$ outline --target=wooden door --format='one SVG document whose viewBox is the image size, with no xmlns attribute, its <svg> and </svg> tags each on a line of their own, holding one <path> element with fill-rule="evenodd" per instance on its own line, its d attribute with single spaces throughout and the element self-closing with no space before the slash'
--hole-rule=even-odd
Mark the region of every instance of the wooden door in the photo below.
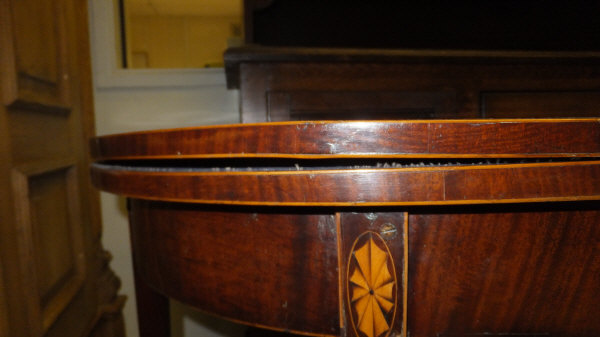
<svg viewBox="0 0 600 337">
<path fill-rule="evenodd" d="M 113 336 L 122 334 L 121 308 L 124 299 L 116 295 L 120 283 L 108 267 L 109 254 L 100 246 L 101 229 L 97 194 L 89 184 L 87 139 L 93 134 L 93 113 L 86 1 L 82 0 L 0 0 L 0 268 L 0 336 L 63 336 Z"/>
</svg>

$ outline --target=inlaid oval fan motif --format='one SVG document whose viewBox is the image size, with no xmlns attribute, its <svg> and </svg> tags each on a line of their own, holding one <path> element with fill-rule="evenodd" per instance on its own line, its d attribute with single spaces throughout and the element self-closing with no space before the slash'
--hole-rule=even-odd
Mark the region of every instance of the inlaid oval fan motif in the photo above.
<svg viewBox="0 0 600 337">
<path fill-rule="evenodd" d="M 353 245 L 348 261 L 348 274 L 347 294 L 352 324 L 358 336 L 375 337 L 388 336 L 393 326 L 396 308 L 397 289 L 395 271 L 391 255 L 385 241 L 375 232 L 366 232 L 357 238 Z"/>
</svg>

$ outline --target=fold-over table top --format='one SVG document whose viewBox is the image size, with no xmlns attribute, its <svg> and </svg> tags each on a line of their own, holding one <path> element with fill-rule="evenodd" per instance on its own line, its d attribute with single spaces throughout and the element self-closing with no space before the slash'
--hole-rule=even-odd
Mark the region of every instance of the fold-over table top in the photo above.
<svg viewBox="0 0 600 337">
<path fill-rule="evenodd" d="M 127 133 L 97 137 L 92 142 L 92 154 L 96 160 L 223 158 L 277 157 L 322 159 L 327 158 L 464 158 L 573 157 L 594 157 L 600 155 L 600 119 L 514 119 L 496 120 L 425 120 L 403 121 L 322 121 L 221 125 Z"/>
<path fill-rule="evenodd" d="M 506 203 L 586 200 L 600 200 L 600 119 L 516 119 L 509 120 L 346 121 L 290 122 L 212 126 L 139 132 L 98 137 L 92 141 L 92 153 L 96 162 L 92 166 L 92 180 L 101 189 L 135 198 L 170 201 L 217 204 L 292 206 L 372 206 Z"/>
</svg>

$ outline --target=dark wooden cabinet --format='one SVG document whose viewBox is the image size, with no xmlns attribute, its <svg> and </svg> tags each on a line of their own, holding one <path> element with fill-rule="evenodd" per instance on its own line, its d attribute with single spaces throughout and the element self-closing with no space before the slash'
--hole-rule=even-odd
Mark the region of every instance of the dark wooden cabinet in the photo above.
<svg viewBox="0 0 600 337">
<path fill-rule="evenodd" d="M 559 2 L 541 5 L 534 2 L 489 1 L 478 3 L 439 2 L 432 4 L 405 2 L 372 3 L 307 0 L 244 0 L 245 40 L 248 46 L 227 50 L 225 58 L 229 88 L 240 88 L 242 122 L 306 120 L 485 118 L 542 118 L 598 116 L 600 99 L 600 27 L 594 13 L 600 9 L 598 3 L 572 4 Z"/>
<path fill-rule="evenodd" d="M 141 329 L 148 336 L 168 336 L 167 298 L 171 297 L 212 314 L 255 327 L 314 336 L 409 337 L 466 336 L 596 336 L 600 334 L 600 206 L 600 120 L 596 119 L 488 120 L 313 122 L 289 122 L 191 128 L 98 137 L 93 144 L 95 163 L 91 168 L 93 182 L 101 189 L 130 197 L 130 218 Z"/>
<path fill-rule="evenodd" d="M 242 122 L 297 120 L 344 120 L 494 118 L 532 118 L 591 117 L 600 115 L 600 52 L 447 51 L 381 50 L 298 48 L 249 46 L 227 50 L 225 58 L 229 88 L 240 88 L 240 104 Z"/>
</svg>

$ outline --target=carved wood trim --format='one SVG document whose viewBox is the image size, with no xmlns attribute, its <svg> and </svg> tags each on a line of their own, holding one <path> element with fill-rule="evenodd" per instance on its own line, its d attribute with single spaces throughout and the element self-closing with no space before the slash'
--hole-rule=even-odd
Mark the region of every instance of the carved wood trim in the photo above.
<svg viewBox="0 0 600 337">
<path fill-rule="evenodd" d="M 112 337 L 121 334 L 118 332 L 124 330 L 124 323 L 122 314 L 122 310 L 127 299 L 126 295 L 121 295 L 114 298 L 110 303 L 106 303 L 98 307 L 98 310 L 94 318 L 90 323 L 82 336 L 97 337 Z"/>
</svg>

